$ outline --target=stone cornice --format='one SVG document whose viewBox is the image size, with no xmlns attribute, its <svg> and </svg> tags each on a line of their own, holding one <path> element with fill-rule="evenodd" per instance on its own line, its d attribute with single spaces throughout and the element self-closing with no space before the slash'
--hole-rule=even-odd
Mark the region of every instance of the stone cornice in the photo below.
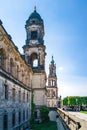
<svg viewBox="0 0 87 130">
<path fill-rule="evenodd" d="M 12 76 L 6 72 L 4 70 L 0 69 L 0 75 L 4 78 L 6 79 L 4 80 L 8 80 L 14 83 L 15 84 L 16 84 L 29 91 L 31 91 L 31 87 L 27 86 L 21 82 L 17 79 L 16 79 Z"/>
</svg>

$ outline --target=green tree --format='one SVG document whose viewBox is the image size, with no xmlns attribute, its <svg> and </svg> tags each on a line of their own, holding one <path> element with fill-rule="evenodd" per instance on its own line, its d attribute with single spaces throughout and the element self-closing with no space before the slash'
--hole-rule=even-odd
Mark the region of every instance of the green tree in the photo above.
<svg viewBox="0 0 87 130">
<path fill-rule="evenodd" d="M 49 121 L 49 115 L 48 117 L 49 111 L 50 110 L 46 107 L 44 106 L 40 108 L 40 110 L 42 122 L 46 122 Z"/>
<path fill-rule="evenodd" d="M 65 106 L 71 105 L 69 106 L 80 105 L 78 106 L 83 105 L 87 105 L 87 97 L 86 96 L 82 97 L 78 96 L 68 96 L 70 97 L 65 97 L 63 100 L 63 105 L 67 105 Z"/>
<path fill-rule="evenodd" d="M 31 102 L 31 114 L 30 123 L 33 124 L 34 122 L 34 114 L 35 106 L 34 99 L 34 95 L 32 91 Z"/>
</svg>

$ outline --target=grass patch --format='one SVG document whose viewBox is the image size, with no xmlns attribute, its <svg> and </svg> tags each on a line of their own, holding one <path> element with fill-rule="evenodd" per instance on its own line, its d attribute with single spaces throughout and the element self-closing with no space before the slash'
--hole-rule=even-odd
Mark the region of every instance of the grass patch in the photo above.
<svg viewBox="0 0 87 130">
<path fill-rule="evenodd" d="M 87 111 L 79 111 L 82 113 L 87 114 Z"/>
<path fill-rule="evenodd" d="M 32 125 L 32 129 L 37 130 L 57 130 L 57 123 L 53 121 L 48 121 L 50 122 L 46 122 L 38 124 L 34 124 Z"/>
</svg>

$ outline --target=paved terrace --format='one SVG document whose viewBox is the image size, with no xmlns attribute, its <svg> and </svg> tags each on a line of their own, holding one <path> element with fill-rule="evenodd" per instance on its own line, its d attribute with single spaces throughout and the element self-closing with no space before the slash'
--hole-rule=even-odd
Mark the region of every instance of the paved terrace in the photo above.
<svg viewBox="0 0 87 130">
<path fill-rule="evenodd" d="M 77 119 L 80 123 L 81 124 L 81 128 L 78 130 L 87 130 L 87 114 L 85 114 L 78 112 L 67 112 L 75 118 L 77 118 Z"/>
</svg>

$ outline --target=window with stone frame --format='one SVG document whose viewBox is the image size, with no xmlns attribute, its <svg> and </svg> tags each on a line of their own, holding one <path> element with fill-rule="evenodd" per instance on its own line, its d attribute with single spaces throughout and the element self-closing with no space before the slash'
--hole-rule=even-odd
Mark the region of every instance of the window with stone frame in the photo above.
<svg viewBox="0 0 87 130">
<path fill-rule="evenodd" d="M 30 118 L 28 116 L 28 109 L 27 107 L 26 114 L 26 119 Z"/>
<path fill-rule="evenodd" d="M 10 73 L 13 74 L 13 66 L 14 68 L 13 58 L 10 58 Z"/>
<path fill-rule="evenodd" d="M 8 94 L 9 96 L 8 91 L 8 85 L 6 83 L 4 86 L 5 91 L 4 95 L 5 93 L 5 99 L 8 100 Z"/>
<path fill-rule="evenodd" d="M 25 102 L 25 90 L 23 93 L 23 102 Z"/>
<path fill-rule="evenodd" d="M 16 99 L 16 92 L 15 88 L 12 88 L 12 95 L 14 102 Z"/>
<path fill-rule="evenodd" d="M 25 110 L 23 110 L 23 121 L 25 121 Z"/>
<path fill-rule="evenodd" d="M 21 102 L 21 90 L 19 90 L 19 102 Z"/>
<path fill-rule="evenodd" d="M 3 130 L 8 130 L 8 115 L 6 113 L 3 117 Z"/>
<path fill-rule="evenodd" d="M 50 90 L 47 91 L 47 96 L 50 97 Z"/>
<path fill-rule="evenodd" d="M 12 125 L 14 128 L 16 121 L 16 116 L 15 118 L 16 114 L 15 116 L 15 111 L 13 111 L 12 114 Z"/>
<path fill-rule="evenodd" d="M 19 118 L 18 119 L 20 124 L 21 120 L 21 111 L 19 109 Z"/>
<path fill-rule="evenodd" d="M 3 67 L 3 60 L 4 62 L 3 58 L 4 59 L 2 54 L 0 52 L 0 67 Z"/>
<path fill-rule="evenodd" d="M 27 91 L 27 103 L 29 99 L 29 95 Z"/>
<path fill-rule="evenodd" d="M 6 68 L 6 54 L 4 49 L 2 48 L 0 48 L 0 67 L 4 69 Z"/>
</svg>

